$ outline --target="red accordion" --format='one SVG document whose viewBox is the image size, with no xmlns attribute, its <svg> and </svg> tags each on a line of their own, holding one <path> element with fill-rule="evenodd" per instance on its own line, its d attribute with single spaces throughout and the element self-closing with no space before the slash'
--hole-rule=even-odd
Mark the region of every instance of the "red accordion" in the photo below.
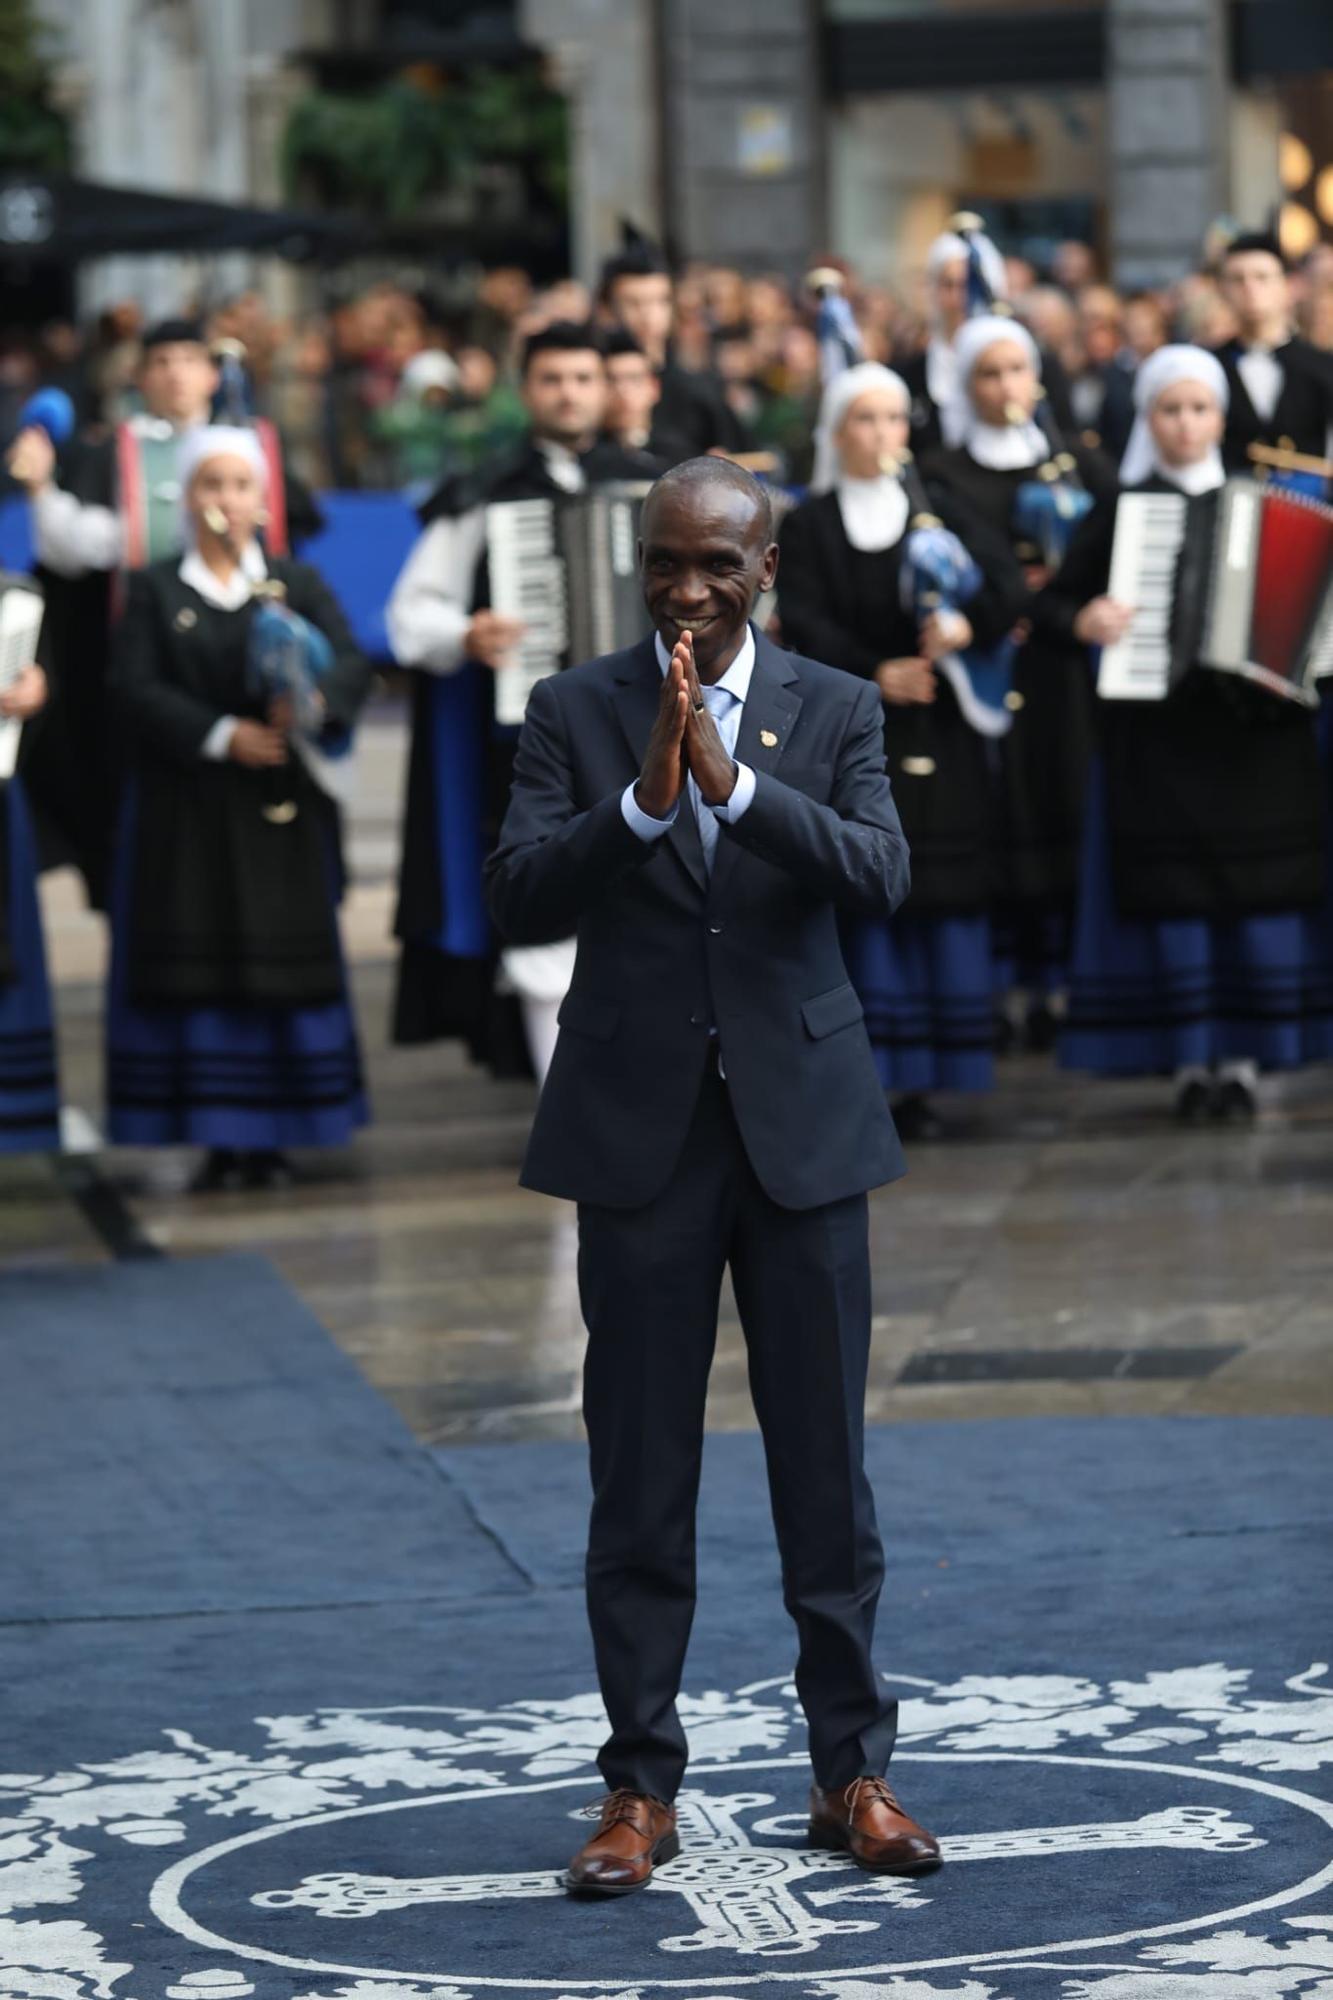
<svg viewBox="0 0 1333 2000">
<path fill-rule="evenodd" d="M 1220 495 L 1213 532 L 1198 658 L 1214 669 L 1238 673 L 1280 695 L 1317 706 L 1316 680 L 1333 670 L 1333 507 L 1308 497 L 1241 478 L 1229 480 Z"/>
</svg>

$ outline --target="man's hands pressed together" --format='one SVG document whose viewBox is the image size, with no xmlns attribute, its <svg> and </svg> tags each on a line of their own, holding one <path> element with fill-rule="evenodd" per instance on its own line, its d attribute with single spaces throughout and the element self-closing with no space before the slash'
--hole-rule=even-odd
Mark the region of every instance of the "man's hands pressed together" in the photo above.
<svg viewBox="0 0 1333 2000">
<path fill-rule="evenodd" d="M 685 759 L 705 803 L 711 806 L 721 806 L 730 799 L 736 783 L 736 766 L 720 736 L 715 718 L 706 705 L 694 661 L 692 632 L 686 630 L 674 651 L 682 655 L 686 686 L 689 697 L 685 737 Z"/>
<path fill-rule="evenodd" d="M 677 804 L 688 774 L 694 777 L 702 798 L 710 807 L 725 804 L 733 792 L 736 776 L 735 763 L 720 737 L 715 720 L 705 703 L 694 660 L 692 634 L 686 629 L 676 644 L 664 680 L 658 713 L 634 796 L 642 811 L 655 819 L 669 819 Z"/>
</svg>

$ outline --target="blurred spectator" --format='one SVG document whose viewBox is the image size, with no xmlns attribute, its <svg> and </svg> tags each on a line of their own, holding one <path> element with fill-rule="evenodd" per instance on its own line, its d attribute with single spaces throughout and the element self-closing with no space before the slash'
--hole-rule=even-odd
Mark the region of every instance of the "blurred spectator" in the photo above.
<svg viewBox="0 0 1333 2000">
<path fill-rule="evenodd" d="M 809 482 L 813 457 L 813 435 L 821 395 L 819 344 L 811 328 L 797 324 L 789 327 L 783 335 L 779 366 L 766 377 L 767 399 L 753 427 L 756 443 L 781 455 L 788 479 L 801 486 Z"/>
<path fill-rule="evenodd" d="M 441 350 L 425 350 L 415 353 L 404 366 L 394 398 L 371 415 L 370 431 L 386 452 L 392 484 L 408 491 L 419 490 L 423 498 L 450 469 L 450 409 L 460 387 L 460 371 L 452 358 Z"/>
<path fill-rule="evenodd" d="M 757 359 L 754 345 L 746 329 L 740 326 L 733 326 L 720 331 L 714 342 L 714 361 L 728 405 L 739 421 L 753 436 L 764 407 L 764 398 L 757 380 Z"/>
<path fill-rule="evenodd" d="M 654 428 L 653 453 L 673 461 L 682 442 L 693 455 L 720 448 L 729 452 L 745 451 L 749 443 L 745 428 L 729 406 L 721 383 L 714 374 L 683 368 L 673 351 L 675 304 L 672 277 L 661 254 L 648 244 L 639 243 L 604 264 L 600 292 L 601 307 L 638 341 L 660 377 L 661 393 Z"/>
<path fill-rule="evenodd" d="M 1045 354 L 1054 356 L 1067 377 L 1079 371 L 1083 360 L 1078 317 L 1074 304 L 1064 291 L 1052 285 L 1033 287 L 1017 304 L 1018 315 L 1032 333 Z"/>
<path fill-rule="evenodd" d="M 1186 274 L 1176 288 L 1176 330 L 1179 340 L 1215 350 L 1236 335 L 1236 321 L 1213 276 L 1203 272 Z"/>
<path fill-rule="evenodd" d="M 327 328 L 316 320 L 292 330 L 275 358 L 268 391 L 268 411 L 282 432 L 290 465 L 298 478 L 314 490 L 334 484 L 330 435 L 332 348 Z"/>
<path fill-rule="evenodd" d="M 7 444 L 15 436 L 19 411 L 38 383 L 39 376 L 35 356 L 20 334 L 14 333 L 0 339 L 0 436 Z M 15 491 L 6 470 L 5 477 L 5 491 Z"/>
<path fill-rule="evenodd" d="M 143 328 L 143 316 L 138 306 L 131 302 L 124 302 L 106 309 L 98 320 L 88 356 L 88 377 L 96 410 L 102 422 L 113 424 L 129 416 L 138 406 L 135 388 L 140 358 L 140 338 Z"/>
<path fill-rule="evenodd" d="M 1301 330 L 1313 346 L 1327 352 L 1333 352 L 1333 284 L 1323 283 L 1308 292 L 1300 312 Z"/>
<path fill-rule="evenodd" d="M 710 324 L 716 337 L 748 332 L 748 315 L 745 283 L 741 273 L 732 267 L 714 266 L 707 271 L 703 279 L 704 300 Z"/>
<path fill-rule="evenodd" d="M 1051 261 L 1051 273 L 1054 283 L 1072 296 L 1076 296 L 1085 289 L 1098 281 L 1099 274 L 1094 253 L 1088 245 L 1078 240 L 1067 240 L 1057 245 Z"/>
<path fill-rule="evenodd" d="M 1126 299 L 1123 312 L 1126 364 L 1132 368 L 1139 365 L 1170 339 L 1170 319 L 1165 305 L 1157 294 L 1147 291 L 1132 294 Z"/>
<path fill-rule="evenodd" d="M 511 449 L 528 433 L 528 415 L 517 387 L 501 375 L 496 359 L 485 347 L 471 343 L 460 347 L 455 358 L 458 371 L 458 386 L 444 424 L 447 467 L 460 471 L 478 468 Z"/>
<path fill-rule="evenodd" d="M 83 337 L 78 327 L 70 321 L 61 319 L 48 322 L 42 329 L 38 340 L 37 367 L 41 383 L 62 389 L 69 397 L 81 421 L 87 421 L 93 413 L 92 396 L 85 365 Z"/>
<path fill-rule="evenodd" d="M 1086 287 L 1078 298 L 1078 340 L 1081 351 L 1070 371 L 1069 393 L 1076 431 L 1085 445 L 1102 448 L 1118 461 L 1123 454 L 1134 421 L 1132 360 L 1125 357 L 1123 345 L 1124 317 L 1120 297 L 1109 287 L 1094 285 Z"/>
<path fill-rule="evenodd" d="M 614 328 L 604 338 L 602 350 L 606 367 L 608 394 L 605 429 L 618 444 L 630 450 L 648 451 L 654 419 L 661 392 L 658 377 L 642 347 L 624 329 Z"/>
</svg>

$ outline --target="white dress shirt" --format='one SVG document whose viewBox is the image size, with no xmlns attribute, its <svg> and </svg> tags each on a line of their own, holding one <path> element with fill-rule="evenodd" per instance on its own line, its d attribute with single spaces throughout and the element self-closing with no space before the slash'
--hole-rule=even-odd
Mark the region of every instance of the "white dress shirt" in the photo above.
<svg viewBox="0 0 1333 2000">
<path fill-rule="evenodd" d="M 482 504 L 456 516 L 443 517 L 432 522 L 417 541 L 393 587 L 385 612 L 390 649 L 398 664 L 442 675 L 452 674 L 464 664 L 464 641 L 473 618 L 472 600 L 477 566 L 486 546 L 486 506 Z M 575 495 L 586 489 L 586 473 L 576 453 L 550 440 L 535 441 L 553 482 L 564 491 Z"/>
<path fill-rule="evenodd" d="M 1256 344 L 1244 350 L 1237 358 L 1236 366 L 1252 405 L 1261 422 L 1268 424 L 1272 419 L 1282 392 L 1285 377 L 1282 366 L 1271 349 Z"/>
<path fill-rule="evenodd" d="M 735 659 L 716 683 L 701 690 L 713 715 L 722 741 L 732 758 L 737 777 L 730 797 L 719 805 L 706 804 L 692 775 L 687 778 L 686 788 L 698 825 L 709 874 L 721 822 L 736 823 L 750 806 L 756 790 L 756 777 L 753 768 L 733 760 L 755 661 L 754 629 L 747 624 L 744 640 Z M 635 779 L 626 788 L 621 798 L 622 812 L 628 826 L 640 838 L 649 842 L 662 838 L 675 822 L 678 804 L 666 819 L 657 819 L 645 813 L 634 798 Z M 655 638 L 657 661 L 664 679 L 669 669 L 671 656 L 659 633 Z"/>
</svg>

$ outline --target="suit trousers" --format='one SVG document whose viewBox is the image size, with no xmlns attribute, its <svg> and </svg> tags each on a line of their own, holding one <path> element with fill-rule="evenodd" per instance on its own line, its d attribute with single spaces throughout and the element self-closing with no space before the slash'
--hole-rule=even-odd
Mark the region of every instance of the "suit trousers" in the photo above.
<svg viewBox="0 0 1333 2000">
<path fill-rule="evenodd" d="M 798 1634 L 797 1689 L 806 1715 L 814 1777 L 826 1790 L 884 1770 L 893 1747 L 897 1709 L 875 1674 L 871 1650 L 884 1561 L 863 1457 L 864 1402 L 871 1320 L 867 1201 L 864 1194 L 804 1211 L 782 1210 L 763 1192 L 747 1159 L 724 1083 L 710 1058 L 682 1155 L 663 1193 L 639 1209 L 579 1207 L 579 1281 L 587 1335 L 583 1404 L 590 1449 L 593 1496 L 586 1570 L 587 1602 L 600 1684 L 612 1731 L 597 1760 L 607 1785 L 672 1800 L 687 1766 L 687 1744 L 676 1706 L 696 1601 L 695 1520 L 707 1394 L 724 1268 L 729 1265 L 747 1349 L 750 1386 L 765 1452 L 786 1604 Z"/>
</svg>

